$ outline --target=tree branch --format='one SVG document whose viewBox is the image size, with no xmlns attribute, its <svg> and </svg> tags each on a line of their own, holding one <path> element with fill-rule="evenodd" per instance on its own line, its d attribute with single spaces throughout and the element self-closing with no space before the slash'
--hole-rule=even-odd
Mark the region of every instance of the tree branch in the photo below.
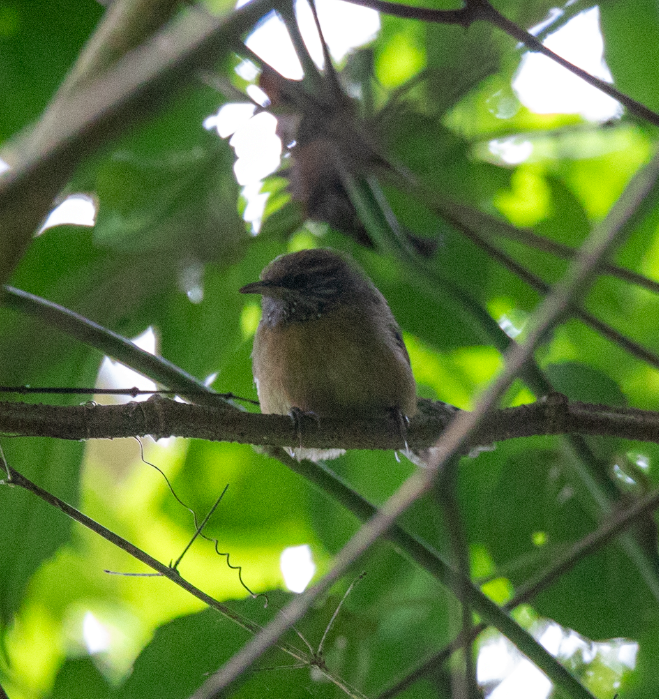
<svg viewBox="0 0 659 699">
<path fill-rule="evenodd" d="M 157 439 L 172 436 L 275 447 L 292 446 L 328 449 L 336 448 L 382 450 L 405 449 L 396 418 L 351 420 L 318 418 L 304 415 L 296 422 L 288 416 L 250 413 L 228 408 L 186 404 L 158 396 L 145 402 L 131 402 L 120 405 L 103 405 L 57 406 L 16 402 L 0 402 L 0 432 L 17 436 L 46 437 L 70 440 L 111 439 L 150 435 Z M 659 443 L 659 412 L 574 402 L 570 403 L 559 393 L 534 403 L 495 411 L 488 416 L 465 444 L 465 451 L 502 441 L 528 436 L 574 434 L 615 437 L 632 440 Z M 433 446 L 458 409 L 444 403 L 419 399 L 420 414 L 411 420 L 406 437 L 407 444 L 415 451 Z"/>
<path fill-rule="evenodd" d="M 493 216 L 478 212 L 477 217 L 482 221 L 486 218 L 488 225 L 484 227 L 479 227 L 479 234 L 493 238 L 505 238 L 528 247 L 533 248 L 566 260 L 572 259 L 577 252 L 575 248 L 537 234 L 529 228 L 518 228 Z M 605 262 L 600 267 L 600 272 L 645 289 L 659 295 L 659 282 L 633 271 L 615 264 Z M 460 207 L 467 211 L 469 207 Z"/>
<path fill-rule="evenodd" d="M 273 6 L 272 0 L 255 0 L 218 21 L 204 13 L 188 13 L 119 60 L 90 85 L 76 91 L 60 108 L 56 124 L 15 168 L 4 173 L 0 179 L 0 282 L 6 279 L 31 239 L 36 224 L 48 211 L 54 195 L 61 187 L 75 168 L 85 157 L 116 136 L 153 113 L 201 68 L 210 68 L 227 52 L 233 40 L 245 31 Z"/>
<path fill-rule="evenodd" d="M 57 508 L 76 521 L 84 525 L 145 563 L 211 606 L 218 608 L 207 595 L 185 581 L 169 567 L 164 566 L 125 540 L 106 529 L 63 501 L 42 489 L 5 464 L 10 484 L 23 487 Z M 443 559 L 440 554 L 395 524 L 383 536 L 394 544 L 400 551 L 424 568 L 442 583 L 449 584 L 457 575 Z M 312 470 L 310 479 L 325 491 L 341 489 L 343 493 L 336 498 L 360 519 L 365 520 L 371 517 L 377 512 L 376 508 L 347 487 L 320 464 Z M 515 625 L 466 578 L 460 582 L 460 587 L 477 610 L 504 634 L 515 636 Z M 290 465 L 297 472 L 308 478 L 310 462 L 297 463 L 285 454 L 277 453 L 277 458 Z M 335 677 L 324 668 L 319 668 L 333 683 L 343 687 L 340 679 Z M 319 474 L 326 474 L 326 481 L 331 481 L 331 488 L 319 479 Z M 286 644 L 276 644 L 287 653 Z M 578 692 L 576 696 L 589 696 Z M 556 666 L 559 673 L 560 667 Z"/>
<path fill-rule="evenodd" d="M 199 380 L 163 358 L 150 354 L 122 336 L 66 308 L 40 297 L 6 285 L 0 292 L 0 304 L 35 317 L 84 343 L 138 371 L 154 381 L 162 384 L 173 390 L 180 391 L 181 397 L 189 396 L 197 403 L 215 406 L 226 402 L 222 397 L 214 393 Z"/>
<path fill-rule="evenodd" d="M 0 467 L 0 476 L 8 475 L 8 479 L 0 481 L 3 485 L 18 486 L 32 493 L 50 505 L 56 508 L 75 521 L 89 529 L 161 575 L 165 577 L 226 617 L 251 633 L 258 631 L 260 627 L 200 590 L 182 578 L 178 570 L 161 563 L 140 549 L 54 495 L 35 484 L 4 462 Z"/>
<path fill-rule="evenodd" d="M 178 0 L 115 0 L 104 14 L 100 23 L 79 54 L 73 67 L 59 87 L 55 95 L 30 134 L 26 146 L 27 152 L 36 152 L 49 137 L 49 132 L 57 126 L 61 110 L 73 94 L 82 87 L 101 75 L 105 70 L 167 23 L 177 8 Z"/>
<path fill-rule="evenodd" d="M 633 356 L 659 370 L 659 356 L 632 340 L 579 305 L 575 304 L 570 309 L 573 316 L 595 331 Z M 512 257 L 487 241 L 477 232 L 464 225 L 460 221 L 447 217 L 450 222 L 457 227 L 470 240 L 476 245 L 485 251 L 488 255 L 521 279 L 540 294 L 545 294 L 549 292 L 550 286 L 539 277 L 520 264 Z"/>
<path fill-rule="evenodd" d="M 348 0 L 349 2 L 374 9 L 384 13 L 403 18 L 443 24 L 459 24 L 466 28 L 476 21 L 485 21 L 495 26 L 533 51 L 543 54 L 589 84 L 620 102 L 634 115 L 655 125 L 659 125 L 659 115 L 641 103 L 622 93 L 610 84 L 592 75 L 553 52 L 534 36 L 503 16 L 486 0 L 467 0 L 465 6 L 458 10 L 436 10 L 411 6 L 385 0 Z"/>
<path fill-rule="evenodd" d="M 428 22 L 460 25 L 466 28 L 479 18 L 474 10 L 475 2 L 473 5 L 469 3 L 463 8 L 456 10 L 439 10 L 406 5 L 396 2 L 391 2 L 387 0 L 348 0 L 349 2 L 376 10 L 382 13 L 406 19 L 413 19 Z"/>
</svg>

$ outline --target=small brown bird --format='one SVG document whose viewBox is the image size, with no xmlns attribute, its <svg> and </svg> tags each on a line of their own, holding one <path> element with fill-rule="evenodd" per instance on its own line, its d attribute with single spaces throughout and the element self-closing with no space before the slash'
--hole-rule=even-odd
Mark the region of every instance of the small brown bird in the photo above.
<svg viewBox="0 0 659 699">
<path fill-rule="evenodd" d="M 416 385 L 400 330 L 385 299 L 371 281 L 351 260 L 329 249 L 312 249 L 278 257 L 263 270 L 260 281 L 241 287 L 240 293 L 262 294 L 262 318 L 255 336 L 253 354 L 253 372 L 263 413 L 289 414 L 296 410 L 322 417 L 383 417 L 393 412 L 408 418 L 416 413 Z M 288 451 L 297 458 L 326 459 L 338 457 L 344 450 L 321 450 L 296 448 Z"/>
</svg>

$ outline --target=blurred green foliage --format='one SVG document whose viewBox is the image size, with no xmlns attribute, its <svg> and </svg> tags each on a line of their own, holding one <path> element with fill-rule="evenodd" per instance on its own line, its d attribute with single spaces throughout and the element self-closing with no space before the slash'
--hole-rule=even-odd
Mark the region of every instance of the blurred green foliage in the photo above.
<svg viewBox="0 0 659 699">
<path fill-rule="evenodd" d="M 383 292 L 404 332 L 421 395 L 469 409 L 501 366 L 501 354 L 478 334 L 466 312 L 457 314 L 392 255 L 364 247 L 322 224 L 305 224 L 300 206 L 290 201 L 281 172 L 265 180 L 260 192 L 269 195 L 259 235 L 252 235 L 240 217 L 246 203 L 235 180 L 230 144 L 202 125 L 228 99 L 197 82 L 152 120 L 83 165 L 67 189 L 92 194 L 98 207 L 95 227 L 57 226 L 37 236 L 10 283 L 47 298 L 131 338 L 152 327 L 164 357 L 220 390 L 255 399 L 249 358 L 256 317 L 253 301 L 237 294 L 275 255 L 309 245 L 327 245 L 352 253 Z M 535 115 L 520 104 L 510 85 L 522 55 L 511 39 L 485 23 L 464 28 L 382 17 L 382 30 L 371 46 L 343 61 L 357 93 L 383 114 L 378 132 L 388 154 L 441 195 L 577 248 L 655 149 L 656 130 L 626 115 L 604 127 L 571 115 Z M 144 571 L 140 564 L 23 491 L 2 486 L 0 498 L 0 682 L 12 699 L 162 699 L 188 696 L 247 640 L 247 634 L 165 580 L 107 574 Z M 277 461 L 247 446 L 174 440 L 141 448 L 130 439 L 96 445 L 18 438 L 1 441 L 11 466 L 164 562 L 176 560 L 194 532 L 193 518 L 147 461 L 164 471 L 178 498 L 202 518 L 228 483 L 228 491 L 205 531 L 238 567 L 251 591 L 268 592 L 269 606 L 249 597 L 236 572 L 203 538 L 196 541 L 179 566 L 182 576 L 262 625 L 287 601 L 279 558 L 286 547 L 309 544 L 319 575 L 358 526 L 354 518 Z M 560 439 L 537 437 L 506 443 L 461 463 L 457 493 L 474 576 L 499 602 L 597 525 L 603 514 L 576 473 L 575 456 Z M 372 697 L 452 640 L 459 627 L 458 603 L 443 587 L 383 543 L 363 563 L 367 575 L 348 597 L 325 645 L 328 667 Z M 659 606 L 623 547 L 610 543 L 566 574 L 517 615 L 525 625 L 545 617 L 598 642 L 622 636 L 640 645 L 635 663 L 564 656 L 598 697 L 647 698 L 659 685 Z M 10 141 L 41 113 L 103 13 L 99 2 L 0 1 L 0 139 Z M 658 409 L 659 373 L 581 323 L 569 319 L 547 337 L 536 356 L 549 381 L 572 400 Z M 487 310 L 511 336 L 521 332 L 540 295 L 409 194 L 387 186 L 388 202 L 404 227 L 439 243 L 431 264 L 466 297 Z M 0 308 L 0 385 L 93 386 L 102 356 L 34 320 Z M 658 16 L 651 0 L 601 5 L 605 56 L 617 87 L 652 108 L 659 108 Z M 602 275 L 584 301 L 590 311 L 652 351 L 659 352 L 657 294 Z M 612 439 L 588 440 L 598 472 L 623 503 L 659 484 L 658 447 Z M 237 697 L 337 696 L 340 690 L 273 650 L 238 690 Z M 390 496 L 415 467 L 389 453 L 353 452 L 331 466 L 374 504 Z M 615 255 L 616 263 L 659 279 L 657 216 L 645 218 Z M 549 284 L 561 278 L 567 262 L 515 240 L 491 237 L 491 241 Z M 404 516 L 404 526 L 442 551 L 449 551 L 447 530 L 436 501 L 428 497 Z M 298 631 L 316 649 L 349 579 L 306 617 Z M 526 28 L 546 18 L 551 2 L 507 0 L 496 7 Z M 404 697 L 449 697 L 451 684 L 445 671 L 435 671 L 405 691 Z M 504 161 L 499 146 L 508 139 L 533 145 L 529 157 L 517 164 Z M 650 517 L 635 534 L 656 559 L 656 532 Z M 533 399 L 529 388 L 518 381 L 507 397 L 509 405 Z M 242 89 L 232 56 L 217 69 Z M 565 7 L 565 19 L 593 5 L 586 0 Z M 100 629 L 101 647 L 90 647 L 93 629 Z M 66 396 L 52 401 L 72 405 L 80 399 Z M 293 632 L 286 640 L 306 648 Z"/>
</svg>

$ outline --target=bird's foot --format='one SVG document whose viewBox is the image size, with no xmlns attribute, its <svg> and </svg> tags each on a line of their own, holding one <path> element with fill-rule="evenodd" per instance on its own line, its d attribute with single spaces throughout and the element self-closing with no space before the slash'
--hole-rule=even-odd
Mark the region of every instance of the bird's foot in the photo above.
<svg viewBox="0 0 659 699">
<path fill-rule="evenodd" d="M 344 454 L 346 450 L 340 449 L 322 449 L 306 448 L 302 447 L 302 423 L 304 418 L 310 418 L 320 425 L 320 418 L 314 411 L 305 411 L 296 407 L 292 407 L 288 413 L 294 423 L 299 445 L 297 448 L 286 447 L 286 451 L 294 458 L 299 461 L 306 459 L 317 462 L 320 461 L 334 459 Z"/>
<path fill-rule="evenodd" d="M 318 425 L 320 421 L 319 416 L 312 411 L 306 411 L 294 406 L 289 410 L 289 415 L 293 421 L 300 448 L 302 447 L 302 423 L 304 417 L 309 417 L 315 420 Z"/>
<path fill-rule="evenodd" d="M 404 453 L 409 453 L 409 446 L 407 440 L 407 429 L 409 425 L 409 418 L 403 413 L 399 407 L 396 407 L 391 409 L 398 426 L 399 434 L 404 444 Z"/>
</svg>

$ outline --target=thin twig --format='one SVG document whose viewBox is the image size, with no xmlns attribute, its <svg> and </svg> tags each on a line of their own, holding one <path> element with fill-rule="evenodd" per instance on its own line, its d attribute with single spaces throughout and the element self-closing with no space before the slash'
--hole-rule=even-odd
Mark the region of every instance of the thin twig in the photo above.
<svg viewBox="0 0 659 699">
<path fill-rule="evenodd" d="M 337 606 L 324 631 L 316 652 L 317 656 L 322 656 L 324 648 L 324 644 L 326 640 L 327 636 L 337 617 L 343 604 L 356 584 L 367 574 L 363 571 L 349 586 Z"/>
<path fill-rule="evenodd" d="M 420 197 L 428 208 L 451 224 L 472 242 L 541 294 L 548 294 L 550 285 L 484 238 L 480 231 L 489 231 L 493 234 L 500 233 L 519 240 L 522 231 L 477 210 L 454 203 L 436 195 L 425 187 L 410 173 L 397 166 L 391 169 L 396 175 L 398 183 L 405 189 Z M 616 344 L 633 356 L 659 369 L 659 356 L 624 335 L 577 304 L 572 304 L 571 311 L 578 319 Z M 603 262 L 600 266 L 600 270 L 605 269 L 621 277 L 628 276 L 630 280 L 655 292 L 659 292 L 659 284 L 627 270 L 623 270 Z M 536 242 L 543 239 L 526 230 L 528 237 Z M 577 251 L 567 247 L 570 252 L 570 257 L 574 258 Z"/>
<path fill-rule="evenodd" d="M 50 505 L 60 510 L 66 515 L 108 541 L 168 579 L 223 615 L 250 633 L 255 633 L 260 629 L 259 625 L 249 620 L 213 598 L 184 579 L 176 569 L 161 563 L 140 549 L 49 492 L 41 488 L 8 465 L 7 466 L 10 476 L 9 484 L 20 487 L 32 493 Z M 290 652 L 296 659 L 305 660 L 305 656 L 295 648 L 286 646 L 286 652 Z"/>
<path fill-rule="evenodd" d="M 659 114 L 641 103 L 618 90 L 609 83 L 594 76 L 563 58 L 549 49 L 533 35 L 519 27 L 500 13 L 486 0 L 468 0 L 472 2 L 476 1 L 479 8 L 479 19 L 489 22 L 523 44 L 531 50 L 541 53 L 597 89 L 615 99 L 628 109 L 630 113 L 655 125 L 659 125 Z"/>
<path fill-rule="evenodd" d="M 464 581 L 470 579 L 470 563 L 469 548 L 461 512 L 456 494 L 457 463 L 455 468 L 449 468 L 440 473 L 434 485 L 432 493 L 442 515 L 454 564 L 459 574 L 453 583 L 453 590 L 464 586 Z M 475 690 L 476 676 L 475 676 L 471 642 L 467 640 L 462 649 L 461 662 L 451 667 L 451 696 L 457 699 L 467 699 L 476 695 Z M 461 607 L 460 623 L 461 627 L 459 636 L 469 640 L 473 623 L 473 612 L 469 604 L 463 603 Z M 463 600 L 467 596 L 463 588 L 459 596 Z M 445 475 L 452 477 L 450 481 Z"/>
<path fill-rule="evenodd" d="M 195 533 L 178 558 L 171 567 L 176 569 L 195 540 L 199 536 L 214 545 L 214 549 L 217 555 L 226 558 L 226 564 L 229 569 L 237 571 L 239 582 L 252 598 L 262 596 L 265 601 L 265 607 L 268 607 L 268 596 L 265 594 L 257 594 L 244 582 L 242 574 L 242 566 L 238 565 L 233 565 L 230 561 L 230 553 L 219 551 L 219 539 L 207 536 L 203 533 L 203 529 L 220 503 L 228 489 L 229 485 L 227 484 L 206 516 L 201 523 L 198 523 L 196 512 L 190 507 L 184 503 L 175 491 L 170 480 L 161 468 L 145 459 L 142 441 L 136 436 L 140 449 L 140 455 L 141 461 L 155 469 L 163 478 L 170 492 L 177 502 L 192 515 L 195 528 Z"/>
<path fill-rule="evenodd" d="M 120 389 L 91 387 L 43 387 L 21 386 L 0 386 L 0 393 L 13 393 L 21 395 L 43 394 L 66 395 L 123 395 L 135 398 L 142 395 L 163 395 L 174 396 L 179 395 L 179 391 L 163 389 L 140 389 L 136 386 L 129 388 Z M 259 401 L 229 393 L 216 393 L 212 394 L 227 400 L 246 402 L 258 406 Z M 195 392 L 189 390 L 185 392 L 188 397 L 201 396 L 209 396 L 209 390 Z"/>
<path fill-rule="evenodd" d="M 472 16 L 472 11 L 467 7 L 456 10 L 437 10 L 407 5 L 396 2 L 390 2 L 386 0 L 347 0 L 353 4 L 359 5 L 370 8 L 382 13 L 406 19 L 413 19 L 428 22 L 447 24 L 455 24 L 460 25 L 466 28 L 477 18 Z"/>
<path fill-rule="evenodd" d="M 659 356 L 624 335 L 580 306 L 572 305 L 571 310 L 572 314 L 588 326 L 635 357 L 659 370 Z M 464 235 L 476 245 L 482 249 L 493 259 L 497 261 L 541 294 L 548 293 L 550 286 L 536 275 L 515 260 L 509 255 L 487 241 L 478 233 L 455 219 L 450 219 L 452 224 L 459 228 Z"/>
<path fill-rule="evenodd" d="M 120 335 L 68 309 L 42 298 L 15 288 L 6 286 L 0 295 L 0 303 L 6 306 L 33 316 L 109 356 L 122 362 L 152 379 L 180 392 L 180 396 L 187 397 L 187 391 L 191 391 L 190 399 L 200 403 L 216 405 L 226 403 L 219 395 L 214 393 L 200 381 L 165 359 L 148 353 Z"/>
<path fill-rule="evenodd" d="M 164 565 L 140 549 L 47 491 L 41 488 L 6 464 L 10 477 L 9 484 L 23 488 L 60 510 L 72 519 L 81 524 L 135 558 L 212 608 L 251 634 L 257 633 L 261 629 L 259 625 L 244 617 L 185 580 L 175 568 Z M 313 661 L 306 653 L 285 642 L 277 642 L 276 647 L 307 666 Z M 348 686 L 342 679 L 325 669 L 323 673 L 330 681 L 357 699 L 363 699 L 362 695 L 356 692 L 350 694 Z"/>
<path fill-rule="evenodd" d="M 576 255 L 577 249 L 539 235 L 528 229 L 515 227 L 492 217 L 483 214 L 488 220 L 489 225 L 481 229 L 481 233 L 490 237 L 505 237 L 518 243 L 553 255 L 563 259 L 570 260 Z M 659 282 L 633 271 L 605 261 L 599 269 L 602 274 L 609 275 L 645 289 L 653 293 L 659 294 Z M 491 225 L 494 221 L 496 225 Z"/>
<path fill-rule="evenodd" d="M 318 14 L 315 0 L 308 0 L 312 13 L 317 33 L 322 47 L 324 62 L 324 72 L 326 77 L 326 81 L 329 86 L 330 92 L 329 97 L 333 100 L 340 99 L 343 95 L 337 74 L 332 61 L 328 46 L 325 40 Z"/>
<path fill-rule="evenodd" d="M 172 565 L 172 568 L 177 569 L 179 564 L 198 536 L 202 533 L 203 529 L 219 505 L 225 494 L 229 486 L 228 484 L 227 484 L 205 517 L 196 527 L 194 535 L 186 545 L 183 551 Z"/>
<path fill-rule="evenodd" d="M 315 62 L 310 54 L 300 30 L 295 13 L 295 3 L 291 0 L 285 0 L 280 7 L 279 13 L 281 18 L 285 25 L 294 48 L 302 67 L 304 76 L 302 82 L 306 84 L 310 90 L 316 97 L 320 95 L 323 84 L 323 77 Z"/>
</svg>

